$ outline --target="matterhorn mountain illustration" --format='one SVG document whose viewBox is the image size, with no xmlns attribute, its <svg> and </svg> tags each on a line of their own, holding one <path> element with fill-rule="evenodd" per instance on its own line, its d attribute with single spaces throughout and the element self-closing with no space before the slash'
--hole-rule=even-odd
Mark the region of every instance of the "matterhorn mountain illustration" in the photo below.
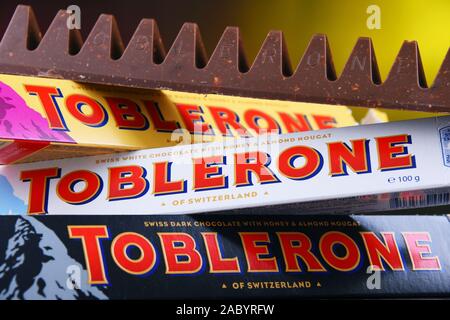
<svg viewBox="0 0 450 320">
<path fill-rule="evenodd" d="M 0 195 L 1 193 L 0 202 L 0 214 L 22 214 L 26 213 L 26 205 L 23 200 L 17 197 L 14 193 L 13 187 L 10 184 L 5 176 L 0 175 Z"/>
<path fill-rule="evenodd" d="M 11 229 L 11 233 L 3 232 L 0 236 L 1 240 L 0 253 L 0 300 L 7 299 L 49 299 L 53 300 L 60 299 L 70 300 L 77 299 L 109 299 L 98 287 L 87 285 L 85 281 L 75 281 L 68 270 L 79 270 L 78 275 L 83 279 L 87 279 L 87 274 L 82 265 L 68 255 L 67 249 L 54 232 L 33 217 L 17 217 L 17 219 L 6 219 L 2 222 L 11 224 L 4 231 Z"/>
</svg>

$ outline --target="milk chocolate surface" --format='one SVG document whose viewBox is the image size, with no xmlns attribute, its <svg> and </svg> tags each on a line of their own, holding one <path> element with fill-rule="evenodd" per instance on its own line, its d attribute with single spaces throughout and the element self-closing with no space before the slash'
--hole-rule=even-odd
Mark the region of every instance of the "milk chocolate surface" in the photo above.
<svg viewBox="0 0 450 320">
<path fill-rule="evenodd" d="M 374 51 L 370 38 L 359 38 L 340 76 L 336 75 L 326 35 L 314 35 L 299 64 L 295 69 L 291 66 L 282 33 L 278 31 L 270 31 L 254 62 L 250 66 L 241 45 L 239 29 L 234 27 L 226 28 L 211 57 L 207 57 L 198 26 L 192 23 L 185 23 L 168 51 L 166 51 L 154 20 L 143 18 L 126 48 L 123 43 L 114 16 L 104 14 L 100 16 L 84 43 L 78 30 L 67 28 L 68 12 L 59 11 L 46 33 L 42 35 L 32 10 L 29 6 L 18 6 L 0 43 L 0 73 L 69 79 L 84 82 L 139 88 L 166 89 L 199 93 L 215 93 L 248 97 L 358 106 L 441 112 L 450 112 L 450 51 L 448 52 L 432 85 L 428 86 L 424 74 L 417 43 L 413 40 L 404 42 L 386 80 L 381 82 Z"/>
</svg>

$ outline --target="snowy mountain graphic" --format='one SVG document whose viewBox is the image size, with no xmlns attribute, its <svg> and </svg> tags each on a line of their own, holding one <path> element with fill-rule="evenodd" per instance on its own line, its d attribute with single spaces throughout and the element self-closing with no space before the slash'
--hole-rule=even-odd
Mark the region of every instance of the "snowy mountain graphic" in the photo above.
<svg viewBox="0 0 450 320">
<path fill-rule="evenodd" d="M 81 264 L 69 256 L 66 247 L 53 231 L 33 217 L 19 216 L 15 220 L 11 219 L 11 225 L 7 228 L 12 230 L 4 253 L 0 251 L 0 300 L 9 299 L 31 299 L 35 300 L 46 299 L 54 300 L 59 299 L 73 300 L 78 299 L 109 299 L 98 287 L 87 285 L 88 274 Z M 72 274 L 67 270 L 79 270 L 80 281 L 75 281 Z"/>
<path fill-rule="evenodd" d="M 0 175 L 0 214 L 26 214 L 27 210 L 27 205 L 20 199 L 14 195 L 14 191 L 12 187 L 5 176 Z"/>
</svg>

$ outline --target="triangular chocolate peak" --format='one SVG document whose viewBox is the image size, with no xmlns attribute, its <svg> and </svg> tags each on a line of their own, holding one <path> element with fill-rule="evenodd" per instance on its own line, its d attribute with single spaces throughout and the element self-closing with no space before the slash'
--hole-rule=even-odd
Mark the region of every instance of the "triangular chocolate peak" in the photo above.
<svg viewBox="0 0 450 320">
<path fill-rule="evenodd" d="M 84 44 L 78 31 L 65 29 L 64 20 L 68 17 L 65 11 L 59 11 L 42 39 L 38 25 L 31 8 L 26 6 L 18 6 L 0 44 L 0 73 L 64 78 L 83 82 L 151 89 L 168 89 L 201 93 L 215 93 L 258 98 L 290 100 L 295 101 L 442 112 L 450 112 L 450 52 L 446 57 L 433 85 L 427 87 L 417 42 L 405 42 L 398 55 L 385 82 L 381 82 L 373 47 L 370 38 L 359 38 L 340 76 L 336 76 L 327 36 L 314 35 L 293 74 L 283 36 L 280 31 L 270 31 L 250 69 L 244 51 L 238 27 L 227 27 L 209 60 L 197 24 L 185 23 L 167 53 L 166 52 L 155 21 L 147 19 L 142 20 L 125 50 L 115 18 L 110 15 L 101 15 Z"/>
</svg>

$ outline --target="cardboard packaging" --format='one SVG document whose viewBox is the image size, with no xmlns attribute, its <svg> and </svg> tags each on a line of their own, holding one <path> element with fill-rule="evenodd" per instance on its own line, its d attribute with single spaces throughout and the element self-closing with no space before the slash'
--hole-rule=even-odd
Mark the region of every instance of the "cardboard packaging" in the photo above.
<svg viewBox="0 0 450 320">
<path fill-rule="evenodd" d="M 0 216 L 0 223 L 0 257 L 0 299 L 222 299 L 331 297 L 390 298 L 448 297 L 450 293 L 450 225 L 447 216 L 320 216 L 280 215 L 264 216 L 212 215 L 204 215 L 124 216 Z"/>
<path fill-rule="evenodd" d="M 106 154 L 113 152 L 171 146 L 178 144 L 196 142 L 202 138 L 207 141 L 219 141 L 227 137 L 254 135 L 265 129 L 272 130 L 283 133 L 356 125 L 349 109 L 345 107 L 244 98 L 218 95 L 206 95 L 186 93 L 164 90 L 160 91 L 128 89 L 95 85 L 84 85 L 71 81 L 7 75 L 0 75 L 0 164 L 5 164 L 72 157 L 86 155 Z"/>
<path fill-rule="evenodd" d="M 38 162 L 0 167 L 0 189 L 2 193 L 0 212 L 22 214 L 125 214 L 182 214 L 266 206 L 274 206 L 280 209 L 293 206 L 304 213 L 348 213 L 371 212 L 444 205 L 449 204 L 450 174 L 450 116 L 424 119 L 281 135 L 262 135 L 252 138 L 229 141 L 144 150 L 120 154 Z"/>
</svg>

